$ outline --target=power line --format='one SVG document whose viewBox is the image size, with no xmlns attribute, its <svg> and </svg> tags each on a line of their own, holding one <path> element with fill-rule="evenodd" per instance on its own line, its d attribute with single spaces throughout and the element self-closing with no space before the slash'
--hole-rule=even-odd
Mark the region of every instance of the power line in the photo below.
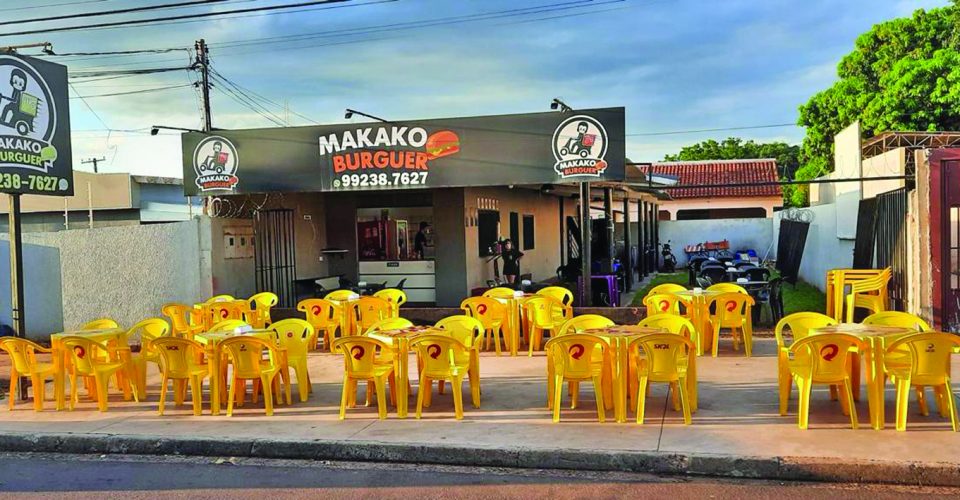
<svg viewBox="0 0 960 500">
<path fill-rule="evenodd" d="M 278 126 L 282 127 L 286 125 L 277 116 L 276 118 L 272 117 L 258 109 L 255 104 L 246 101 L 236 93 L 227 87 L 222 88 L 219 86 L 213 86 L 213 88 L 226 95 L 243 106 L 253 111 L 264 118 Z"/>
<path fill-rule="evenodd" d="M 70 78 L 89 78 L 105 76 L 129 76 L 160 73 L 176 71 L 180 71 L 192 69 L 192 67 L 168 67 L 166 68 L 151 68 L 127 70 L 106 70 L 82 71 L 70 73 Z"/>
<path fill-rule="evenodd" d="M 62 6 L 68 6 L 84 4 L 101 3 L 111 0 L 82 0 L 80 1 L 75 1 L 59 3 L 38 5 L 0 9 L 0 12 L 6 12 L 28 10 Z"/>
<path fill-rule="evenodd" d="M 167 53 L 177 51 L 189 51 L 188 48 L 179 47 L 177 48 L 151 49 L 143 49 L 119 51 L 93 52 L 56 53 L 49 52 L 45 54 L 46 56 L 61 57 L 84 56 L 106 56 L 121 55 L 126 56 L 131 55 Z M 73 59 L 72 61 L 76 61 L 85 60 L 89 58 Z M 95 57 L 91 57 L 88 59 L 97 58 Z"/>
<path fill-rule="evenodd" d="M 231 82 L 224 79 L 218 73 L 212 72 L 214 80 L 224 85 L 220 90 L 228 93 L 236 100 L 279 126 L 286 126 L 287 124 L 282 118 L 274 113 Z"/>
<path fill-rule="evenodd" d="M 78 95 L 70 99 L 79 98 L 85 98 L 87 99 L 92 98 L 109 97 L 130 95 L 139 94 L 150 93 L 169 90 L 190 87 L 194 86 L 191 84 L 183 84 L 179 85 L 176 85 L 129 91 L 98 94 L 82 96 Z"/>
<path fill-rule="evenodd" d="M 149 24 L 166 21 L 226 16 L 234 14 L 270 11 L 289 9 L 300 7 L 350 2 L 351 0 L 314 0 L 290 4 L 266 6 L 211 12 L 197 13 L 146 19 L 131 20 L 92 24 L 38 29 L 7 33 L 0 33 L 0 36 L 13 36 L 92 29 L 97 28 L 108 28 Z"/>
<path fill-rule="evenodd" d="M 708 132 L 742 130 L 772 128 L 793 127 L 800 126 L 795 123 L 784 123 L 780 124 L 776 124 L 734 127 L 719 128 L 692 130 L 686 130 L 662 132 L 642 133 L 625 134 L 629 137 L 634 136 L 654 136 L 671 135 Z"/>
<path fill-rule="evenodd" d="M 208 4 L 221 3 L 230 0 L 192 0 L 169 4 L 151 5 L 103 11 L 85 12 L 53 16 L 40 17 L 6 21 L 0 21 L 0 25 L 5 25 L 53 21 L 80 18 L 107 16 L 140 12 L 157 10 L 181 8 Z"/>
<path fill-rule="evenodd" d="M 280 109 L 286 109 L 286 107 L 277 103 L 250 89 L 240 85 L 227 78 L 215 70 L 211 70 L 214 75 L 220 79 L 224 80 L 229 84 L 259 99 Z M 289 110 L 289 112 L 312 123 L 319 125 L 321 123 L 296 111 Z"/>
<path fill-rule="evenodd" d="M 110 128 L 104 121 L 89 104 L 86 100 L 76 89 L 73 84 L 68 81 L 68 85 L 80 99 L 85 106 L 105 128 L 109 130 Z"/>
</svg>

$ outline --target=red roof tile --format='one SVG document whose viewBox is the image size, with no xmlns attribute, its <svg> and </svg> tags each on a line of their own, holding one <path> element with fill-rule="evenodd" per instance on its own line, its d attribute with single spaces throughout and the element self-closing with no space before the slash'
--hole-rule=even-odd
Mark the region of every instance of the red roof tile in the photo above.
<svg viewBox="0 0 960 500">
<path fill-rule="evenodd" d="M 648 175 L 651 171 L 656 176 L 670 176 L 678 179 L 677 186 L 692 186 L 688 188 L 675 188 L 666 190 L 673 199 L 690 198 L 737 197 L 759 197 L 782 196 L 782 191 L 779 185 L 734 186 L 734 185 L 761 182 L 774 182 L 778 180 L 776 163 L 775 159 L 747 159 L 745 160 L 721 160 L 655 163 L 650 166 L 640 166 L 641 170 Z M 716 185 L 725 184 L 730 186 L 716 187 L 694 187 L 705 185 Z"/>
</svg>

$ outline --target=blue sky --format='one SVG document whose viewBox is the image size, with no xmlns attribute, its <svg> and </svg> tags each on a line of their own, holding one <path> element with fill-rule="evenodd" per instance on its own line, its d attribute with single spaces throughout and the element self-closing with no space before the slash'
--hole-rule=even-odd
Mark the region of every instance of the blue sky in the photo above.
<svg viewBox="0 0 960 500">
<path fill-rule="evenodd" d="M 911 14 L 912 10 L 946 5 L 948 0 L 640 0 L 579 2 L 575 0 L 402 0 L 396 1 L 356 0 L 330 8 L 304 10 L 292 13 L 131 28 L 0 37 L 1 45 L 49 40 L 57 52 L 72 52 L 189 47 L 200 37 L 209 41 L 214 68 L 232 81 L 280 105 L 265 104 L 280 120 L 296 126 L 312 123 L 341 123 L 347 106 L 390 119 L 401 119 L 546 111 L 551 99 L 558 96 L 574 107 L 626 106 L 628 135 L 796 122 L 798 106 L 834 81 L 837 61 L 852 48 L 855 37 L 877 22 Z M 150 136 L 144 129 L 153 124 L 200 127 L 199 101 L 195 90 L 187 87 L 134 95 L 90 98 L 70 101 L 75 163 L 95 155 L 108 158 L 101 170 L 175 176 L 181 173 L 177 135 Z M 798 126 L 726 132 L 627 136 L 627 155 L 635 161 L 656 160 L 688 143 L 729 136 L 799 143 L 804 133 Z M 0 4 L 0 17 L 10 20 L 171 2 L 167 0 L 73 0 L 74 4 L 36 8 L 69 0 L 7 0 Z M 196 75 L 186 71 L 73 84 L 76 91 L 85 96 L 189 84 Z M 186 66 L 187 52 L 172 53 L 102 58 L 60 57 L 73 70 Z M 130 15 L 0 27 L 0 33 L 30 28 L 295 3 L 291 0 L 231 0 L 217 5 Z M 213 93 L 214 126 L 224 128 L 263 127 L 274 124 L 218 90 Z M 489 13 L 487 20 L 449 23 L 449 18 Z M 275 37 L 314 33 L 313 38 L 277 43 Z M 439 25 L 400 30 L 397 24 L 432 21 Z M 531 9 L 526 16 L 503 11 Z"/>
</svg>

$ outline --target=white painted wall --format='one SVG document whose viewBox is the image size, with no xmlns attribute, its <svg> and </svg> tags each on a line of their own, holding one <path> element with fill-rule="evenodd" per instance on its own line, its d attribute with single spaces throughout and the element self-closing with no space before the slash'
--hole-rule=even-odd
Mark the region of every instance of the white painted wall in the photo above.
<svg viewBox="0 0 960 500">
<path fill-rule="evenodd" d="M 61 263 L 59 249 L 55 247 L 30 244 L 24 244 L 23 251 L 25 320 L 27 332 L 54 332 L 62 329 L 61 287 L 60 275 Z M 8 326 L 12 325 L 12 317 L 10 299 L 11 295 L 9 258 L 9 241 L 0 241 L 0 323 Z"/>
<path fill-rule="evenodd" d="M 766 218 L 746 218 L 742 219 L 718 219 L 708 220 L 660 221 L 660 243 L 670 242 L 673 252 L 677 257 L 679 266 L 684 266 L 687 262 L 686 255 L 683 250 L 684 246 L 709 241 L 729 240 L 732 252 L 739 249 L 754 249 L 761 259 L 774 242 L 773 235 L 772 219 Z"/>
</svg>

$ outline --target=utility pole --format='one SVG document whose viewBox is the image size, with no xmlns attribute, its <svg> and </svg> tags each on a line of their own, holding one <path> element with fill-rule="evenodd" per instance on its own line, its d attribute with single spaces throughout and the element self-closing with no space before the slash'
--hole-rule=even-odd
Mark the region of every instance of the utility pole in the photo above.
<svg viewBox="0 0 960 500">
<path fill-rule="evenodd" d="M 210 103 L 209 62 L 209 51 L 204 39 L 200 39 L 195 43 L 196 57 L 194 66 L 201 71 L 201 79 L 204 119 L 203 129 L 206 133 L 212 130 L 211 108 Z"/>
<path fill-rule="evenodd" d="M 94 173 L 98 173 L 98 163 L 100 162 L 104 162 L 106 158 L 102 157 L 99 157 L 101 158 L 91 158 L 86 160 L 82 160 L 80 164 L 92 164 L 93 166 L 93 171 Z"/>
</svg>

